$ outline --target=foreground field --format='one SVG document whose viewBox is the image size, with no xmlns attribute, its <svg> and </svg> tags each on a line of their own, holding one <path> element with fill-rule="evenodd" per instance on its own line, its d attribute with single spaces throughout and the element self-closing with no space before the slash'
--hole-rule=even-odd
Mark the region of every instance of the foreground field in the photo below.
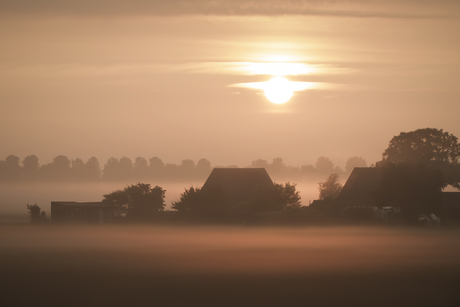
<svg viewBox="0 0 460 307">
<path fill-rule="evenodd" d="M 95 227 L 47 226 L 37 227 L 20 225 L 16 226 L 0 226 L 0 305 L 5 306 L 316 306 L 460 306 L 460 232 L 456 230 L 445 230 L 349 227 L 339 228 L 250 228 L 224 227 L 149 227 L 145 226 Z"/>
</svg>

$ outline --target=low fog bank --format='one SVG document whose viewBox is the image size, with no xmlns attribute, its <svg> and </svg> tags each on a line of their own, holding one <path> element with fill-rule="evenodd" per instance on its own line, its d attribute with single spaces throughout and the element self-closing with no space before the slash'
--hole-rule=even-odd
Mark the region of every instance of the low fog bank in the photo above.
<svg viewBox="0 0 460 307">
<path fill-rule="evenodd" d="M 367 227 L 271 227 L 211 226 L 138 226 L 134 225 L 74 226 L 51 226 L 5 225 L 0 227 L 0 248 L 6 252 L 23 253 L 60 254 L 74 261 L 86 261 L 75 256 L 80 253 L 93 255 L 92 264 L 116 270 L 161 270 L 182 272 L 219 273 L 254 272 L 261 273 L 296 272 L 330 272 L 365 270 L 400 269 L 406 267 L 417 267 L 422 268 L 433 265 L 458 265 L 460 270 L 460 230 L 444 230 Z"/>
<path fill-rule="evenodd" d="M 453 306 L 460 301 L 459 287 L 460 259 L 460 230 L 409 229 L 368 227 L 276 228 L 222 227 L 110 226 L 52 226 L 2 225 L 0 229 L 0 248 L 2 260 L 0 266 L 8 294 L 2 297 L 3 302 L 14 301 L 18 304 L 45 303 L 49 306 L 68 305 L 104 306 L 121 305 L 228 306 L 280 306 L 284 305 L 345 306 Z"/>
<path fill-rule="evenodd" d="M 101 201 L 104 195 L 125 187 L 130 184 L 134 184 L 136 182 L 125 183 L 121 182 L 113 183 L 32 183 L 4 184 L 0 185 L 0 223 L 28 223 L 29 219 L 26 207 L 26 204 L 32 204 L 37 203 L 50 217 L 50 205 L 51 201 L 71 201 L 84 202 Z M 166 206 L 164 210 L 171 210 L 171 201 L 177 201 L 186 188 L 193 186 L 201 187 L 205 182 L 146 182 L 153 186 L 157 185 L 166 190 L 165 201 Z M 305 181 L 297 184 L 297 190 L 300 191 L 303 205 L 307 205 L 313 200 L 318 198 L 318 183 Z"/>
</svg>

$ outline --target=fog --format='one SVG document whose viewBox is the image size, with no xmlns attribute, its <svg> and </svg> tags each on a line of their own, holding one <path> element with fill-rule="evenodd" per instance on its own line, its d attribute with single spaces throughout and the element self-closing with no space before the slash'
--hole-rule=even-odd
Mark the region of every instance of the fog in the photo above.
<svg viewBox="0 0 460 307">
<path fill-rule="evenodd" d="M 0 231 L 1 268 L 3 280 L 9 280 L 1 286 L 7 295 L 2 295 L 2 302 L 29 305 L 39 301 L 52 306 L 76 306 L 151 305 L 153 301 L 163 306 L 288 306 L 309 304 L 317 306 L 453 306 L 460 301 L 458 277 L 460 270 L 460 232 L 455 230 L 361 227 L 306 227 L 302 228 L 226 227 L 92 226 L 52 226 L 2 225 Z M 20 289 L 27 289 L 27 295 L 20 295 Z"/>
</svg>

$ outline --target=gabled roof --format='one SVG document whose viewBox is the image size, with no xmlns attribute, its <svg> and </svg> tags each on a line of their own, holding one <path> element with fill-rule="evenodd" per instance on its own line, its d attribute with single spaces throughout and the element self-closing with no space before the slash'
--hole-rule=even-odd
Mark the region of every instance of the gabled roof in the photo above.
<svg viewBox="0 0 460 307">
<path fill-rule="evenodd" d="M 376 191 L 380 184 L 382 179 L 378 171 L 375 167 L 355 167 L 349 177 L 337 199 L 337 204 L 342 205 L 352 204 L 364 206 L 377 206 L 374 199 L 373 193 Z"/>
<path fill-rule="evenodd" d="M 202 188 L 202 191 L 219 190 L 228 198 L 240 200 L 244 199 L 250 196 L 258 186 L 274 186 L 273 182 L 264 168 L 214 168 Z"/>
</svg>

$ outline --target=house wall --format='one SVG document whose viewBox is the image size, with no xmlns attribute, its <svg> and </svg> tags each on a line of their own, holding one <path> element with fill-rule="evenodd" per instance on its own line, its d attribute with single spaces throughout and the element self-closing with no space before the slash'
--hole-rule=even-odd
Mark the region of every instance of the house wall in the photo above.
<svg viewBox="0 0 460 307">
<path fill-rule="evenodd" d="M 57 224 L 60 223 L 86 223 L 90 224 L 105 223 L 109 222 L 113 220 L 113 209 L 105 206 L 92 206 L 83 204 L 79 205 L 66 205 L 65 203 L 53 202 L 51 204 L 51 223 Z"/>
</svg>

